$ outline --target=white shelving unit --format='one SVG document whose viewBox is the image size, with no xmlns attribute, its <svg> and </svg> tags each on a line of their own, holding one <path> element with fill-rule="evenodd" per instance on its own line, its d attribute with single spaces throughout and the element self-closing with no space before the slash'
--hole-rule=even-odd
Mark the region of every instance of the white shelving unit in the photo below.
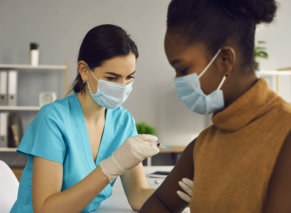
<svg viewBox="0 0 291 213">
<path fill-rule="evenodd" d="M 0 111 L 39 111 L 40 109 L 40 107 L 38 106 L 0 106 Z"/>
<path fill-rule="evenodd" d="M 261 70 L 256 72 L 257 76 L 262 77 L 270 77 L 275 78 L 275 86 L 271 86 L 277 94 L 280 94 L 280 77 L 284 77 L 285 76 L 290 77 L 291 75 L 291 70 L 289 67 L 288 69 L 276 70 Z"/>
<path fill-rule="evenodd" d="M 35 71 L 35 72 L 47 70 L 48 71 L 64 71 L 65 73 L 65 93 L 69 92 L 68 91 L 69 85 L 69 70 L 68 63 L 67 61 L 65 65 L 42 65 L 34 66 L 26 64 L 0 64 L 0 70 L 8 70 L 27 71 Z"/>
<path fill-rule="evenodd" d="M 35 66 L 24 64 L 0 64 L 0 69 L 15 69 L 19 71 L 25 70 L 32 71 L 36 71 L 47 70 L 56 71 L 65 70 L 67 69 L 67 65 L 41 65 Z"/>
<path fill-rule="evenodd" d="M 0 70 L 16 70 L 19 72 L 25 71 L 26 72 L 36 72 L 47 71 L 60 72 L 64 72 L 65 76 L 65 91 L 66 95 L 68 93 L 69 81 L 69 74 L 68 63 L 67 61 L 65 65 L 42 65 L 34 66 L 26 64 L 0 64 Z M 0 112 L 36 112 L 40 110 L 40 106 L 0 106 Z M 16 148 L 2 147 L 0 147 L 0 152 L 16 152 Z"/>
<path fill-rule="evenodd" d="M 17 148 L 1 147 L 0 148 L 0 152 L 16 152 Z"/>
<path fill-rule="evenodd" d="M 257 71 L 256 74 L 260 76 L 262 75 L 262 76 L 266 75 L 269 76 L 267 75 L 272 76 L 291 76 L 291 70 L 289 71 L 284 71 L 268 70 L 260 70 L 262 71 Z"/>
</svg>

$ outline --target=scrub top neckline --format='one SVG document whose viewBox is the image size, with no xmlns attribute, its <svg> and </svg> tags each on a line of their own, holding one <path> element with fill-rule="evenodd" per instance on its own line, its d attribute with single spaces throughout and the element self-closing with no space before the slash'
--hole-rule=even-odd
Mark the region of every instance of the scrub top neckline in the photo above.
<svg viewBox="0 0 291 213">
<path fill-rule="evenodd" d="M 94 169 L 97 167 L 102 159 L 100 159 L 100 154 L 103 150 L 104 138 L 108 138 L 107 135 L 107 125 L 109 119 L 110 121 L 110 109 L 106 109 L 105 116 L 105 122 L 102 136 L 100 142 L 96 158 L 96 161 L 94 161 L 93 154 L 89 138 L 87 127 L 85 121 L 83 110 L 81 106 L 81 104 L 77 96 L 77 94 L 74 94 L 75 98 L 74 96 L 75 103 L 74 103 L 76 111 L 75 117 L 79 132 L 82 139 L 83 147 L 84 145 L 84 150 L 86 154 L 87 160 L 91 168 Z"/>
</svg>

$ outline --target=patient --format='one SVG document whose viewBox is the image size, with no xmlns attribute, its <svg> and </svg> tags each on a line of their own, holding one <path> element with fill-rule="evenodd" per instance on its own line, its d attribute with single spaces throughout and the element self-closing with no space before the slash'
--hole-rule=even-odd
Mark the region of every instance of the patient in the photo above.
<svg viewBox="0 0 291 213">
<path fill-rule="evenodd" d="M 178 183 L 184 177 L 194 180 L 191 203 L 190 204 L 191 212 L 214 213 L 236 212 L 234 213 L 259 212 L 273 213 L 291 212 L 291 167 L 291 106 L 268 88 L 268 84 L 264 79 L 256 77 L 254 67 L 254 46 L 256 25 L 262 23 L 269 23 L 273 21 L 277 7 L 275 0 L 172 0 L 168 8 L 167 27 L 165 38 L 165 51 L 169 62 L 175 70 L 176 74 L 174 81 L 179 99 L 192 111 L 201 114 L 208 114 L 213 113 L 213 125 L 201 132 L 199 136 L 188 145 L 177 164 L 165 181 L 147 201 L 139 212 L 181 212 L 188 204 L 178 197 L 177 191 L 181 189 Z"/>
</svg>

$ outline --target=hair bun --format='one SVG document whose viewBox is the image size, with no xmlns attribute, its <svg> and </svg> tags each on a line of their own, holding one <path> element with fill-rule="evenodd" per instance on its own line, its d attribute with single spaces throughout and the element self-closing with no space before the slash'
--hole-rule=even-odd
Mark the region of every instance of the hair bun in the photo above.
<svg viewBox="0 0 291 213">
<path fill-rule="evenodd" d="M 273 21 L 277 9 L 277 5 L 275 0 L 211 0 L 219 4 L 225 8 L 229 10 L 229 12 L 233 14 L 234 15 L 240 14 L 248 18 L 253 18 L 257 24 L 262 23 L 269 23 Z"/>
</svg>

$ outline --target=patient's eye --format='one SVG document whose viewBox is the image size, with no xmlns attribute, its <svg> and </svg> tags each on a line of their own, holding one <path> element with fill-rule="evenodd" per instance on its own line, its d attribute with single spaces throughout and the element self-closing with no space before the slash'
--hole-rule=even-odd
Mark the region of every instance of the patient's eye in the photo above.
<svg viewBox="0 0 291 213">
<path fill-rule="evenodd" d="M 188 70 L 188 68 L 183 68 L 185 69 L 177 70 L 176 71 L 177 73 L 181 75 L 186 75 Z"/>
</svg>

